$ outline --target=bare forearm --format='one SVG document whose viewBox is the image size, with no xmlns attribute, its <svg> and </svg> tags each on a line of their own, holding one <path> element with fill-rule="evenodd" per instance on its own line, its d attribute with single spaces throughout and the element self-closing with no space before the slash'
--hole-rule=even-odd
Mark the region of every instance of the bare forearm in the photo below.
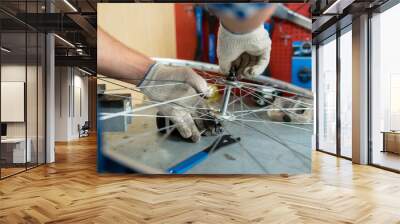
<svg viewBox="0 0 400 224">
<path fill-rule="evenodd" d="M 246 33 L 250 32 L 258 27 L 262 24 L 272 16 L 275 10 L 274 6 L 263 9 L 261 10 L 260 10 L 253 15 L 249 18 L 244 20 L 240 20 L 236 18 L 229 16 L 225 15 L 221 15 L 219 18 L 224 27 L 230 31 L 234 33 Z"/>
<path fill-rule="evenodd" d="M 118 79 L 122 79 L 129 82 L 134 84 L 138 84 L 142 80 L 146 73 L 154 62 L 152 59 L 143 54 L 139 52 L 129 48 L 111 36 L 100 28 L 98 30 L 98 42 L 97 44 L 98 48 L 97 54 L 98 72 L 109 77 Z"/>
</svg>

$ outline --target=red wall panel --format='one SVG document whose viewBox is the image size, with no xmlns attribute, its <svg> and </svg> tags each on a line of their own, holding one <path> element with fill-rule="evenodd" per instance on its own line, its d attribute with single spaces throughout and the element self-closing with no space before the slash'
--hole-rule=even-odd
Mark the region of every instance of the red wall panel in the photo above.
<svg viewBox="0 0 400 224">
<path fill-rule="evenodd" d="M 271 58 L 269 67 L 272 77 L 285 81 L 290 82 L 291 80 L 291 69 L 292 47 L 292 41 L 296 41 L 311 40 L 311 32 L 304 29 L 289 22 L 280 20 L 274 19 L 274 30 L 271 39 L 272 41 Z M 306 5 L 295 3 L 286 4 L 287 7 L 293 10 L 298 10 L 297 12 L 309 17 L 310 16 L 309 9 L 309 4 L 305 3 Z"/>
<path fill-rule="evenodd" d="M 175 5 L 175 14 L 176 30 L 176 34 L 177 58 L 182 59 L 193 60 L 194 58 L 196 47 L 196 31 L 195 16 L 193 10 L 193 3 L 180 3 Z"/>
<path fill-rule="evenodd" d="M 273 77 L 289 82 L 291 81 L 291 69 L 292 47 L 292 41 L 296 41 L 311 40 L 311 33 L 308 31 L 291 23 L 282 20 L 274 19 L 274 30 L 271 38 L 272 42 L 271 59 L 269 67 L 271 73 Z M 180 3 L 175 5 L 176 36 L 177 46 L 177 58 L 184 59 L 193 60 L 196 47 L 196 30 L 195 17 L 193 9 L 193 3 Z M 290 3 L 285 5 L 291 9 L 306 16 L 310 17 L 309 8 L 309 4 Z M 204 50 L 206 50 L 208 38 L 203 41 Z M 204 35 L 208 33 L 207 27 L 203 23 Z M 203 58 L 206 62 L 208 56 L 207 55 Z"/>
</svg>

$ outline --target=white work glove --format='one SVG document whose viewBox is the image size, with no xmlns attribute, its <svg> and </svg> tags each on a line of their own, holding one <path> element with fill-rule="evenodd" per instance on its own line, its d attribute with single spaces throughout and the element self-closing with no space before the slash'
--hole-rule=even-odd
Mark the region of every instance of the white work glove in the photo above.
<svg viewBox="0 0 400 224">
<path fill-rule="evenodd" d="M 265 30 L 263 25 L 248 33 L 242 34 L 234 34 L 229 31 L 220 24 L 218 36 L 217 53 L 220 68 L 223 74 L 229 74 L 232 66 L 236 67 L 236 76 L 249 78 L 257 76 L 261 74 L 265 70 L 268 65 L 270 60 L 271 40 L 267 31 Z"/>
<path fill-rule="evenodd" d="M 159 102 L 164 102 L 174 100 L 173 102 L 158 106 L 159 112 L 164 116 L 168 116 L 169 118 L 174 124 L 181 135 L 185 138 L 189 138 L 194 142 L 199 141 L 201 135 L 197 127 L 197 126 L 202 127 L 202 120 L 198 119 L 201 115 L 201 109 L 195 109 L 198 108 L 206 108 L 203 97 L 208 97 L 210 93 L 207 83 L 202 77 L 189 68 L 181 67 L 175 67 L 159 64 L 155 64 L 147 73 L 144 80 L 138 86 L 145 95 L 151 100 Z M 175 100 L 175 99 L 187 97 L 185 99 Z M 200 93 L 203 95 L 195 96 Z"/>
</svg>

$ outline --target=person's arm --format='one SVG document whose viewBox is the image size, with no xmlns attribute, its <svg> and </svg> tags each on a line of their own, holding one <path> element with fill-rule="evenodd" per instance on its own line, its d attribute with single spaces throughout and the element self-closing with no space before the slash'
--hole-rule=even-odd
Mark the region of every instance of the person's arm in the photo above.
<svg viewBox="0 0 400 224">
<path fill-rule="evenodd" d="M 117 79 L 137 85 L 144 94 L 153 101 L 163 102 L 183 98 L 188 98 L 179 102 L 184 105 L 179 106 L 168 104 L 157 106 L 162 115 L 167 116 L 173 121 L 177 129 L 184 138 L 189 138 L 194 142 L 199 141 L 201 136 L 197 126 L 193 119 L 192 114 L 182 108 L 186 106 L 191 107 L 206 107 L 198 103 L 203 101 L 201 95 L 207 97 L 210 93 L 207 83 L 203 78 L 190 68 L 186 67 L 175 67 L 156 63 L 151 59 L 138 51 L 131 49 L 108 34 L 100 28 L 98 30 L 98 42 L 97 67 L 99 73 L 108 77 Z"/>
<path fill-rule="evenodd" d="M 217 54 L 221 71 L 224 74 L 228 74 L 232 71 L 236 72 L 235 76 L 244 77 L 253 77 L 262 74 L 269 64 L 271 48 L 271 40 L 268 33 L 264 28 L 264 22 L 271 17 L 275 10 L 275 5 L 267 3 L 235 3 L 229 4 L 223 3 L 213 4 L 206 4 L 208 9 L 219 17 L 220 21 L 220 26 L 218 35 Z"/>
<path fill-rule="evenodd" d="M 120 79 L 134 84 L 138 84 L 144 77 L 151 67 L 155 62 L 150 58 L 143 54 L 135 50 L 131 49 L 124 45 L 113 37 L 100 28 L 98 28 L 97 51 L 97 64 L 98 72 L 113 78 Z"/>
<path fill-rule="evenodd" d="M 239 34 L 248 33 L 256 29 L 257 28 L 272 16 L 274 12 L 276 7 L 272 5 L 272 6 L 261 9 L 257 11 L 253 14 L 248 17 L 244 19 L 241 19 L 236 17 L 230 16 L 227 14 L 219 14 L 219 18 L 221 22 L 222 25 L 231 32 Z"/>
</svg>

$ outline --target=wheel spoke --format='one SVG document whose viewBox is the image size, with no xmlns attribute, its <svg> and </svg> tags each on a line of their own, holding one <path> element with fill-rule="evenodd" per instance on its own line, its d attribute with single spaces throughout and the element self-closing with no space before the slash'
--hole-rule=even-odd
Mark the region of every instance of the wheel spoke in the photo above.
<svg viewBox="0 0 400 224">
<path fill-rule="evenodd" d="M 291 111 L 287 111 L 283 108 L 275 103 L 270 101 L 270 100 L 263 98 L 260 96 L 254 93 L 252 93 L 250 94 L 260 99 L 262 99 L 268 102 L 269 103 L 271 103 L 269 104 L 275 106 L 280 109 L 281 109 L 282 112 L 287 113 L 293 114 L 295 116 L 299 116 L 299 114 L 294 113 L 296 112 Z M 243 90 L 246 91 L 248 90 Z"/>
<path fill-rule="evenodd" d="M 283 99 L 284 100 L 296 103 L 298 103 L 308 106 L 313 106 L 313 104 L 311 104 L 304 102 L 300 100 L 290 99 L 292 98 L 287 97 L 283 97 L 279 95 L 271 93 L 264 92 L 265 95 L 272 96 Z M 246 87 L 242 87 L 244 88 L 255 91 L 256 92 L 260 90 L 254 89 L 256 88 Z M 257 94 L 259 97 L 263 98 L 263 97 Z"/>
<path fill-rule="evenodd" d="M 235 114 L 239 113 L 239 115 L 235 115 L 235 117 L 242 117 L 252 113 L 264 112 L 273 111 L 282 111 L 282 109 L 276 108 L 267 108 L 269 109 L 259 108 L 261 109 L 256 109 L 252 110 L 252 109 L 240 111 L 236 111 L 232 113 Z M 284 110 L 289 111 L 307 110 L 312 110 L 312 108 L 283 108 Z"/>
<path fill-rule="evenodd" d="M 128 113 L 120 116 L 131 117 L 145 117 L 162 118 L 173 118 L 177 116 L 165 116 L 161 115 L 147 114 L 130 114 Z M 204 120 L 213 121 L 213 119 L 208 119 L 201 117 L 194 117 L 192 116 L 193 119 L 200 120 Z M 112 113 L 101 113 L 101 115 L 105 116 L 114 114 Z"/>
<path fill-rule="evenodd" d="M 311 132 L 313 131 L 305 128 L 303 128 L 286 124 L 284 122 L 280 122 L 266 121 L 265 119 L 261 119 L 256 113 L 252 114 L 256 119 L 260 119 L 258 120 L 251 120 L 255 122 L 260 122 L 265 124 L 267 129 L 271 132 L 273 132 L 267 124 L 278 124 L 287 127 L 304 130 L 307 131 Z M 294 142 L 296 141 L 286 140 L 296 144 L 304 146 L 302 143 Z M 281 141 L 283 141 L 278 135 L 274 135 L 275 137 Z M 249 108 L 244 102 L 242 105 L 243 107 Z M 239 120 L 240 121 L 240 119 L 235 118 L 235 120 Z M 244 123 L 243 122 L 239 122 L 242 123 Z"/>
<path fill-rule="evenodd" d="M 251 136 L 255 132 L 265 137 L 265 141 L 272 142 L 280 145 L 281 150 L 286 150 L 292 153 L 288 153 L 298 158 L 305 166 L 309 166 L 310 157 L 292 147 L 295 143 L 295 146 L 310 147 L 300 143 L 285 138 L 290 138 L 290 135 L 280 136 L 282 134 L 279 130 L 288 130 L 283 128 L 289 128 L 293 129 L 295 136 L 298 133 L 313 132 L 308 127 L 314 123 L 310 122 L 280 122 L 267 119 L 267 113 L 263 116 L 263 112 L 281 111 L 284 113 L 299 116 L 296 112 L 301 110 L 306 111 L 313 110 L 313 105 L 296 98 L 286 97 L 276 94 L 278 92 L 293 94 L 300 97 L 304 97 L 302 94 L 291 91 L 270 86 L 266 86 L 247 82 L 237 81 L 239 85 L 232 88 L 230 99 L 228 103 L 228 113 L 224 116 L 219 116 L 220 108 L 212 103 L 205 106 L 198 105 L 204 101 L 200 94 L 196 94 L 163 101 L 155 101 L 129 91 L 137 92 L 143 94 L 141 90 L 145 88 L 172 87 L 179 85 L 186 84 L 185 82 L 173 80 L 153 80 L 145 79 L 151 84 L 144 87 L 138 87 L 133 84 L 143 80 L 141 79 L 124 79 L 120 81 L 127 81 L 126 86 L 113 78 L 103 77 L 96 77 L 98 79 L 119 87 L 105 91 L 104 95 L 131 100 L 134 107 L 135 108 L 113 113 L 100 113 L 100 122 L 121 116 L 128 117 L 137 117 L 141 119 L 149 119 L 160 118 L 171 119 L 177 116 L 155 114 L 155 110 L 150 110 L 164 105 L 168 105 L 180 110 L 190 113 L 194 120 L 214 121 L 218 119 L 223 122 L 228 122 L 223 131 L 214 139 L 216 143 L 209 153 L 215 152 L 217 144 L 221 140 L 223 135 L 228 133 L 232 135 L 235 129 L 228 130 L 229 128 L 242 127 L 241 133 L 245 133 L 243 138 L 247 135 Z M 161 131 L 165 134 L 156 136 L 154 142 L 144 147 L 161 147 L 158 145 L 172 146 L 167 140 L 176 129 L 177 125 L 172 124 L 162 128 L 155 128 L 158 130 L 141 129 L 135 129 L 138 134 L 122 136 L 120 132 L 116 134 L 110 133 L 110 138 L 107 138 L 108 143 L 113 149 L 117 148 L 123 151 L 133 142 L 140 142 L 144 136 L 152 135 Z M 242 155 L 249 158 L 256 165 L 255 170 L 258 166 L 262 172 L 269 173 L 268 167 L 262 161 L 256 151 L 249 150 L 249 141 L 237 142 Z M 197 72 L 211 85 L 215 85 L 219 89 L 227 86 L 226 80 L 224 76 L 211 74 L 206 72 Z M 148 167 L 140 161 L 136 161 L 135 158 L 128 158 L 134 162 L 129 163 L 127 158 L 123 158 L 124 164 L 128 164 L 133 168 L 140 170 L 144 168 L 148 171 L 154 168 L 158 172 L 165 172 L 161 170 L 158 170 L 156 165 Z M 259 108 L 255 108 L 250 100 L 254 98 L 264 100 L 272 105 Z M 193 105 L 185 105 L 188 99 L 192 99 L 197 97 L 200 99 Z M 275 92 L 262 92 L 260 88 L 270 87 Z M 268 99 L 269 96 L 280 99 L 275 102 Z M 293 103 L 294 107 L 288 107 L 289 102 Z M 124 154 L 118 154 L 115 158 L 121 160 L 121 158 L 116 158 Z M 132 95 L 125 94 L 124 89 L 131 94 Z M 154 122 L 150 127 L 154 129 Z M 278 130 L 280 126 L 285 127 Z M 294 129 L 302 130 L 296 132 Z M 247 160 L 241 164 L 246 164 Z M 137 153 L 146 153 L 141 151 Z"/>
<path fill-rule="evenodd" d="M 100 120 L 105 120 L 110 119 L 116 117 L 122 116 L 126 114 L 137 112 L 155 107 L 161 106 L 167 104 L 174 102 L 191 98 L 202 95 L 202 93 L 199 93 L 197 94 L 186 96 L 179 98 L 173 99 L 166 101 L 160 102 L 156 104 L 152 105 L 144 106 L 137 108 L 131 110 L 126 112 L 125 111 L 121 112 L 118 112 L 111 115 L 108 115 L 100 117 Z"/>
<path fill-rule="evenodd" d="M 287 144 L 280 140 L 254 127 L 253 127 L 241 122 L 238 123 L 241 123 L 250 130 L 252 130 L 260 134 L 269 138 L 277 143 L 281 145 L 289 151 L 293 153 L 293 155 L 294 155 L 302 161 L 302 163 L 305 163 L 305 160 L 310 162 L 311 158 L 301 153 L 289 146 Z M 239 125 L 241 124 L 237 124 L 237 122 L 233 121 L 232 123 Z M 307 165 L 306 163 L 305 165 Z"/>
<path fill-rule="evenodd" d="M 237 142 L 244 152 L 259 166 L 265 173 L 269 173 L 269 172 L 265 166 L 264 168 L 264 165 L 258 160 L 256 156 L 255 156 L 239 141 L 237 141 Z M 226 130 L 231 136 L 233 134 L 231 133 L 227 130 Z"/>
<path fill-rule="evenodd" d="M 240 81 L 236 81 L 240 84 L 242 84 L 248 86 L 263 88 L 268 87 L 273 88 L 273 89 L 278 91 L 279 92 L 291 94 L 304 97 L 306 98 L 310 98 L 310 96 L 300 93 L 288 90 L 283 89 L 275 86 L 276 85 L 270 85 L 266 86 L 265 84 L 261 85 L 261 84 L 252 83 Z"/>
<path fill-rule="evenodd" d="M 284 100 L 289 101 L 294 103 L 298 103 L 308 106 L 313 106 L 312 104 L 306 103 L 300 100 L 295 100 L 288 97 L 283 97 L 275 94 L 265 93 L 266 95 L 273 96 L 280 98 Z M 259 99 L 269 100 L 264 97 L 256 93 L 254 93 L 258 91 L 250 88 L 244 87 L 245 88 L 250 90 L 245 90 L 243 91 L 247 91 L 251 90 L 255 92 L 251 93 L 253 96 Z"/>
<path fill-rule="evenodd" d="M 278 122 L 272 121 L 260 120 L 244 119 L 239 119 L 235 118 L 234 120 L 238 121 L 249 122 L 265 123 L 278 124 L 285 124 L 302 125 L 311 125 L 314 123 L 309 123 L 293 122 Z M 303 128 L 302 130 L 306 130 L 312 132 L 312 130 L 307 129 Z"/>
</svg>

